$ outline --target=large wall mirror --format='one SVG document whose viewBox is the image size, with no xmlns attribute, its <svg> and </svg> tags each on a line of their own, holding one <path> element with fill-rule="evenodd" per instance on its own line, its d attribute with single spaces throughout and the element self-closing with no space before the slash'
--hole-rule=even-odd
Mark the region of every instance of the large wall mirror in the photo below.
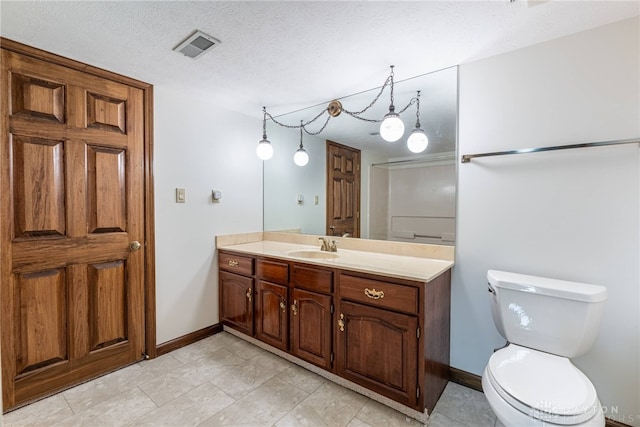
<svg viewBox="0 0 640 427">
<path fill-rule="evenodd" d="M 455 243 L 457 115 L 458 83 L 457 66 L 395 82 L 394 91 L 396 111 L 402 109 L 420 91 L 420 123 L 429 138 L 429 145 L 423 153 L 415 154 L 409 151 L 406 142 L 416 123 L 416 108 L 415 103 L 400 115 L 406 127 L 404 135 L 399 141 L 392 143 L 384 141 L 379 134 L 379 124 L 355 119 L 344 113 L 330 120 L 324 130 L 317 136 L 303 135 L 304 148 L 309 154 L 309 163 L 302 167 L 293 164 L 293 156 L 300 143 L 300 130 L 278 126 L 268 119 L 267 124 L 268 136 L 274 148 L 274 157 L 264 162 L 264 231 L 288 231 L 322 235 L 335 235 L 331 227 L 332 213 L 327 214 L 327 199 L 332 187 L 327 185 L 327 140 L 360 150 L 359 221 L 358 236 L 364 238 L 451 245 Z M 274 117 L 281 123 L 296 125 L 302 120 L 306 122 L 321 112 L 327 105 L 318 105 Z M 379 92 L 380 88 L 340 98 L 343 108 L 353 111 L 360 110 L 369 104 Z M 385 115 L 389 106 L 389 87 L 378 101 L 363 117 L 379 119 Z M 321 128 L 326 120 L 322 119 L 307 127 L 312 132 Z"/>
</svg>

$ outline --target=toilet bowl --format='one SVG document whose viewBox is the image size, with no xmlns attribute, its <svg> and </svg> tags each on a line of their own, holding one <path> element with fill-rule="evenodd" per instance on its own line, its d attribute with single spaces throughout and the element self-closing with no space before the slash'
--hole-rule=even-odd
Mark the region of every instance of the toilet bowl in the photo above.
<svg viewBox="0 0 640 427">
<path fill-rule="evenodd" d="M 591 346 L 595 339 L 607 296 L 606 287 L 491 270 L 488 275 L 492 314 L 498 331 L 507 339 L 508 345 L 494 353 L 490 358 L 482 377 L 483 390 L 488 402 L 498 418 L 506 427 L 551 426 L 584 426 L 603 427 L 605 423 L 604 416 L 595 388 L 585 374 L 572 364 L 569 358 L 584 354 Z"/>
<path fill-rule="evenodd" d="M 571 363 L 569 359 L 512 344 L 499 350 L 491 357 L 482 377 L 483 390 L 490 405 L 503 424 L 508 427 L 543 426 L 578 426 L 601 427 L 605 425 L 603 413 L 594 387 L 587 377 Z"/>
</svg>

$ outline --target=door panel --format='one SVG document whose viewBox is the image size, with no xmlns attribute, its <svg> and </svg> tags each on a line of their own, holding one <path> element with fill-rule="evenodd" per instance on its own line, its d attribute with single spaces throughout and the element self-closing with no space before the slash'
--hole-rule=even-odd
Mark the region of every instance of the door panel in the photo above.
<svg viewBox="0 0 640 427">
<path fill-rule="evenodd" d="M 119 261 L 89 265 L 88 270 L 89 307 L 90 341 L 91 351 L 107 347 L 127 339 L 127 319 L 126 315 L 127 299 L 125 272 L 125 262 Z"/>
<path fill-rule="evenodd" d="M 87 127 L 95 128 L 114 132 L 125 133 L 126 101 L 121 99 L 117 99 L 89 92 L 87 95 Z"/>
<path fill-rule="evenodd" d="M 15 238 L 44 236 L 57 237 L 64 237 L 66 221 L 64 203 L 65 186 L 64 181 L 64 173 L 65 167 L 63 141 L 58 141 L 14 135 L 11 141 L 11 151 L 13 155 L 13 179 Z"/>
<path fill-rule="evenodd" d="M 55 122 L 64 123 L 65 101 L 65 85 L 62 83 L 33 78 L 12 72 L 11 89 L 11 109 L 10 114 L 55 121 Z"/>
<path fill-rule="evenodd" d="M 16 288 L 18 301 L 16 305 L 19 307 L 18 320 L 15 324 L 15 334 L 19 341 L 16 353 L 16 375 L 19 376 L 29 371 L 62 361 L 67 359 L 67 335 L 66 331 L 67 317 L 66 294 L 67 296 L 66 277 L 64 269 L 56 269 L 44 271 L 18 275 Z"/>
<path fill-rule="evenodd" d="M 136 361 L 142 358 L 144 338 L 144 248 L 134 251 L 128 247 L 132 241 L 144 242 L 144 123 L 143 90 L 2 49 L 2 149 L 0 156 L 2 191 L 2 214 L 0 218 L 0 236 L 3 255 L 1 277 L 2 324 L 15 326 L 2 329 L 2 366 L 3 402 L 6 409 Z"/>
<path fill-rule="evenodd" d="M 122 149 L 117 149 L 87 146 L 87 169 L 88 183 L 87 188 L 89 220 L 89 233 L 125 232 L 127 228 L 126 223 L 127 212 L 126 207 L 126 186 L 125 182 L 126 170 L 126 152 Z"/>
</svg>

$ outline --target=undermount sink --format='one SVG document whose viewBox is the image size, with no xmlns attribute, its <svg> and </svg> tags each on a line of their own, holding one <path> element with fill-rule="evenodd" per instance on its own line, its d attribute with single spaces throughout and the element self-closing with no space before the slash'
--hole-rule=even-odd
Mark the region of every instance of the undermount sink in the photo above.
<svg viewBox="0 0 640 427">
<path fill-rule="evenodd" d="M 288 255 L 295 257 L 305 258 L 322 259 L 336 259 L 339 255 L 335 252 L 329 252 L 317 250 L 297 250 L 295 251 L 288 252 Z"/>
</svg>

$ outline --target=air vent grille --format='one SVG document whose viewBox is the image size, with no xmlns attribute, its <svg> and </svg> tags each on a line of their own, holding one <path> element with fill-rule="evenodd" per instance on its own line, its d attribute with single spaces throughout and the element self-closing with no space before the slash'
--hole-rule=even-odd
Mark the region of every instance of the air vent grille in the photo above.
<svg viewBox="0 0 640 427">
<path fill-rule="evenodd" d="M 200 31 L 196 31 L 176 47 L 175 46 L 174 51 L 181 53 L 186 56 L 194 59 L 198 58 L 215 47 L 220 44 L 220 41 Z"/>
</svg>

